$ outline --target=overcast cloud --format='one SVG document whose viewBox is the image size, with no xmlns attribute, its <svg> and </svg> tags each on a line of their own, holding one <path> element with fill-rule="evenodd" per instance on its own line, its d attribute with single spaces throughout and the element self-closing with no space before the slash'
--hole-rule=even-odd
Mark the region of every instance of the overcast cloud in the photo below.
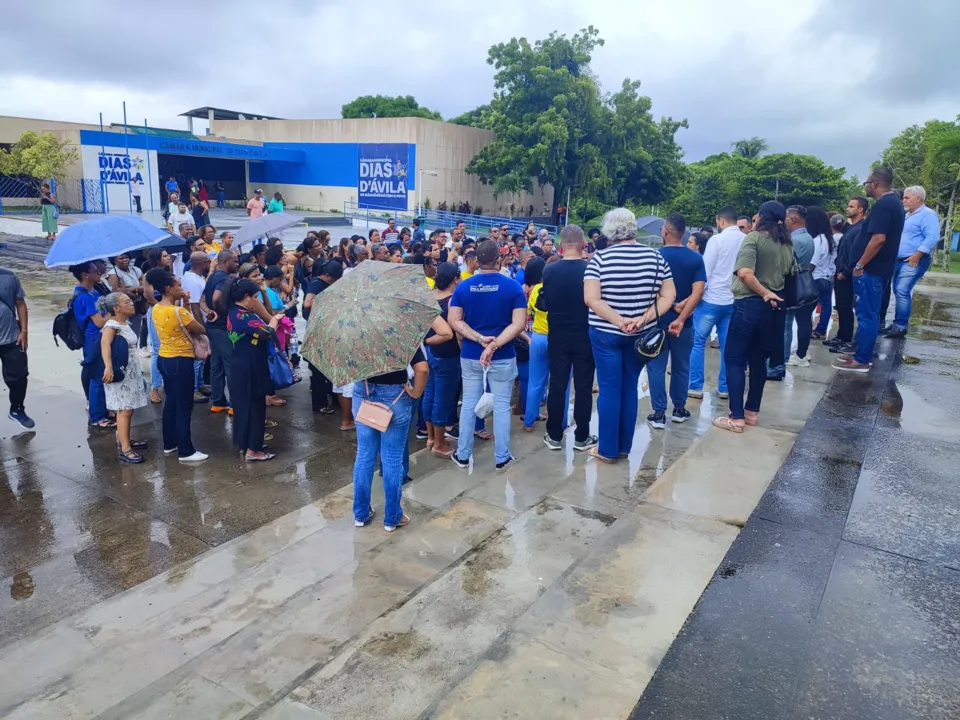
<svg viewBox="0 0 960 720">
<path fill-rule="evenodd" d="M 771 150 L 811 153 L 861 176 L 890 139 L 905 126 L 932 118 L 953 119 L 960 110 L 960 74 L 953 34 L 960 19 L 958 0 L 789 0 L 685 0 L 624 2 L 620 0 L 488 0 L 470 4 L 445 0 L 240 0 L 172 5 L 111 0 L 49 0 L 44 3 L 9 3 L 0 30 L 5 62 L 0 63 L 0 114 L 95 123 L 102 110 L 105 123 L 122 121 L 121 101 L 126 100 L 129 122 L 185 128 L 180 112 L 205 105 L 282 117 L 338 117 L 341 105 L 362 94 L 414 95 L 420 103 L 450 117 L 491 100 L 493 69 L 485 63 L 489 46 L 519 35 L 539 39 L 555 29 L 568 34 L 593 23 L 607 43 L 595 53 L 593 66 L 607 92 L 617 90 L 624 77 L 640 79 L 656 114 L 688 119 L 691 127 L 678 133 L 688 161 L 728 149 L 731 141 L 757 135 L 767 139 Z"/>
</svg>

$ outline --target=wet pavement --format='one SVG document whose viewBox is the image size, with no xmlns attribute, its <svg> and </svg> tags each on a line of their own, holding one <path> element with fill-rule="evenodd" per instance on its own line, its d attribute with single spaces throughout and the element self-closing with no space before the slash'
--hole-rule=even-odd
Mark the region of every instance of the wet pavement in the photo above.
<svg viewBox="0 0 960 720">
<path fill-rule="evenodd" d="M 765 698 L 797 677 L 776 663 L 808 642 L 824 589 L 837 599 L 825 642 L 849 625 L 865 643 L 872 623 L 884 623 L 887 641 L 895 641 L 893 615 L 915 607 L 916 594 L 890 609 L 860 596 L 856 583 L 871 569 L 881 589 L 918 573 L 841 537 L 859 506 L 861 537 L 877 534 L 897 513 L 888 493 L 920 492 L 905 470 L 896 489 L 887 488 L 880 463 L 869 494 L 857 479 L 867 446 L 910 460 L 903 447 L 876 432 L 902 436 L 918 415 L 933 382 L 949 385 L 931 357 L 953 357 L 950 340 L 923 340 L 910 350 L 916 372 L 895 398 L 888 390 L 888 372 L 905 366 L 892 351 L 872 378 L 834 378 L 825 349 L 815 346 L 811 368 L 790 369 L 785 383 L 768 385 L 760 426 L 737 436 L 711 428 L 710 420 L 727 406 L 714 395 L 718 353 L 708 352 L 706 397 L 688 404 L 694 419 L 658 432 L 642 423 L 650 404 L 644 397 L 631 457 L 610 467 L 573 452 L 570 436 L 557 454 L 515 425 L 511 443 L 517 462 L 497 473 L 490 444 L 479 443 L 469 472 L 421 451 L 414 454 L 403 506 L 414 522 L 399 533 L 352 526 L 350 477 L 354 448 L 332 419 L 310 412 L 305 386 L 285 391 L 289 406 L 268 411 L 277 421 L 278 464 L 244 467 L 229 449 L 229 420 L 198 412 L 193 422 L 198 446 L 214 455 L 200 468 L 169 463 L 154 449 L 145 465 L 117 467 L 110 438 L 87 433 L 74 357 L 44 338 L 54 305 L 65 300 L 72 284 L 23 267 L 35 320 L 28 408 L 38 417 L 38 432 L 14 437 L 8 424 L 0 435 L 0 555 L 5 577 L 0 611 L 0 718 L 251 718 L 315 720 L 372 716 L 466 718 L 624 718 L 660 668 L 651 688 L 683 688 L 650 717 L 787 717 Z M 915 544 L 933 557 L 956 556 L 955 539 L 944 522 L 936 543 L 929 539 L 927 499 L 950 500 L 950 486 L 941 472 L 878 543 Z M 737 682 L 760 699 L 748 713 L 714 711 L 730 688 L 713 699 L 690 689 L 712 680 L 695 673 L 741 646 L 744 665 Z M 700 654 L 679 664 L 692 673 L 669 685 L 670 667 L 700 616 L 712 606 Z M 910 615 L 913 660 L 928 658 L 945 637 L 928 635 L 929 602 Z M 834 692 L 830 663 L 856 660 L 857 645 L 820 661 L 812 692 L 801 700 L 817 718 L 817 692 Z M 155 441 L 159 435 L 156 407 L 139 413 L 137 434 Z M 950 292 L 924 321 L 948 335 Z M 779 638 L 752 657 L 743 639 Z M 922 591 L 932 593 L 951 577 L 942 566 Z M 788 601 L 769 608 L 770 597 L 799 587 Z M 748 585 L 707 602 L 741 577 Z M 382 490 L 374 485 L 374 507 L 382 509 Z M 939 445 L 927 460 L 932 469 L 943 451 Z"/>
<path fill-rule="evenodd" d="M 880 341 L 874 372 L 867 375 L 838 374 L 794 444 L 793 449 L 722 562 L 630 718 L 845 719 L 960 718 L 960 486 L 956 481 L 960 455 L 957 427 L 960 400 L 960 280 L 932 274 L 917 290 L 909 338 L 904 341 Z"/>
</svg>

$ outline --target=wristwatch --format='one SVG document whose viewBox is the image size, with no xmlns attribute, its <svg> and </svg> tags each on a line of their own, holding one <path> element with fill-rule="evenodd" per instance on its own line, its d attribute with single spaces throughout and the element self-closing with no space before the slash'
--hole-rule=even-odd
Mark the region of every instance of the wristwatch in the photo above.
<svg viewBox="0 0 960 720">
<path fill-rule="evenodd" d="M 864 267 L 859 263 L 858 263 L 854 266 L 854 270 L 859 271 L 865 270 L 864 269 Z"/>
</svg>

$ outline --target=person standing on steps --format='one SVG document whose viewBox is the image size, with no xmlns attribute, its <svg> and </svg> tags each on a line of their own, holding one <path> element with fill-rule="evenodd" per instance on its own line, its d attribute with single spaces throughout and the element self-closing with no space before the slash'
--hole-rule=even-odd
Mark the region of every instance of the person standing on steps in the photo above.
<svg viewBox="0 0 960 720">
<path fill-rule="evenodd" d="M 11 271 L 0 268 L 0 365 L 3 379 L 9 390 L 10 410 L 7 417 L 17 422 L 24 428 L 29 430 L 35 427 L 35 423 L 25 412 L 25 401 L 29 374 L 27 357 L 28 337 L 28 313 L 24 291 L 18 277 Z"/>
<path fill-rule="evenodd" d="M 832 354 L 847 354 L 855 352 L 857 346 L 853 343 L 854 321 L 854 308 L 853 267 L 856 261 L 852 256 L 853 248 L 862 229 L 869 205 L 868 198 L 857 196 L 849 201 L 845 213 L 848 224 L 837 243 L 836 274 L 834 288 L 838 318 L 838 332 L 832 340 L 823 342 Z"/>
<path fill-rule="evenodd" d="M 507 466 L 514 459 L 510 453 L 510 404 L 514 381 L 517 376 L 516 352 L 512 341 L 525 329 L 527 302 L 521 286 L 514 280 L 499 273 L 499 253 L 498 244 L 486 239 L 476 247 L 480 270 L 476 275 L 458 285 L 450 300 L 448 314 L 450 325 L 463 339 L 461 355 L 461 370 L 463 389 L 458 447 L 451 459 L 459 468 L 468 468 L 473 451 L 474 435 L 466 430 L 474 425 L 476 405 L 484 392 L 485 378 L 494 397 L 495 462 L 498 470 Z"/>
<path fill-rule="evenodd" d="M 547 336 L 549 371 L 546 432 L 544 442 L 550 450 L 561 450 L 564 421 L 568 413 L 567 400 L 572 369 L 574 392 L 574 451 L 585 452 L 598 445 L 598 437 L 589 433 L 592 410 L 592 387 L 596 368 L 590 343 L 588 309 L 584 301 L 583 286 L 587 262 L 583 257 L 585 241 L 582 227 L 569 224 L 560 231 L 559 237 L 562 254 L 561 260 L 545 266 L 540 294 L 549 313 Z"/>
<path fill-rule="evenodd" d="M 699 253 L 682 245 L 687 223 L 682 215 L 675 213 L 667 216 L 661 229 L 663 244 L 659 251 L 669 266 L 676 291 L 676 300 L 671 309 L 661 317 L 661 325 L 667 332 L 663 348 L 657 356 L 648 360 L 647 367 L 653 413 L 647 417 L 648 424 L 657 429 L 664 429 L 666 422 L 667 397 L 666 386 L 666 372 L 668 355 L 671 369 L 670 398 L 673 402 L 672 423 L 684 423 L 692 416 L 685 406 L 689 388 L 691 350 L 694 339 L 693 321 L 692 317 L 694 309 L 702 298 L 707 277 L 703 259 Z"/>
<path fill-rule="evenodd" d="M 940 239 L 940 221 L 937 212 L 925 204 L 926 192 L 922 186 L 912 186 L 905 189 L 903 195 L 903 206 L 907 211 L 890 288 L 885 294 L 887 301 L 881 308 L 881 321 L 885 320 L 891 289 L 895 299 L 895 318 L 891 325 L 881 330 L 881 334 L 893 339 L 906 337 L 912 308 L 912 293 L 915 286 L 923 277 L 930 267 L 932 254 Z"/>
<path fill-rule="evenodd" d="M 880 308 L 883 291 L 893 274 L 905 221 L 904 208 L 896 192 L 892 190 L 892 170 L 880 167 L 873 170 L 864 185 L 867 193 L 875 201 L 852 250 L 852 257 L 858 259 L 853 269 L 856 314 L 858 323 L 856 337 L 857 349 L 853 356 L 842 356 L 832 364 L 836 369 L 863 374 L 871 369 L 874 349 L 880 328 Z"/>
<path fill-rule="evenodd" d="M 716 222 L 720 232 L 709 240 L 702 256 L 706 275 L 706 281 L 702 299 L 697 305 L 693 315 L 694 340 L 690 358 L 690 380 L 689 397 L 698 399 L 703 398 L 705 351 L 713 329 L 717 330 L 721 355 L 717 391 L 718 398 L 729 398 L 725 362 L 723 358 L 730 321 L 734 307 L 734 298 L 731 285 L 736 258 L 745 235 L 740 228 L 744 219 L 738 219 L 735 208 L 728 205 L 717 211 Z"/>
</svg>

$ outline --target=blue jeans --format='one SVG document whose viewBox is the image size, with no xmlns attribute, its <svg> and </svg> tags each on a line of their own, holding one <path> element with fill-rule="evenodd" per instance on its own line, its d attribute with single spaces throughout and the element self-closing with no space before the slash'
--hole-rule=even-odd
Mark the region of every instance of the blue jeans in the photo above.
<svg viewBox="0 0 960 720">
<path fill-rule="evenodd" d="M 190 357 L 174 357 L 172 358 L 159 358 L 159 369 L 162 377 L 165 394 L 162 416 L 162 430 L 163 446 L 165 450 L 176 448 L 180 457 L 187 457 L 195 453 L 191 435 L 191 417 L 193 409 L 194 377 L 194 359 Z"/>
<path fill-rule="evenodd" d="M 531 333 L 530 356 L 527 387 L 523 388 L 521 383 L 521 399 L 525 398 L 524 407 L 523 423 L 528 428 L 533 426 L 539 414 L 539 407 L 545 396 L 549 367 L 547 335 L 535 332 Z M 522 393 L 525 388 L 526 393 Z"/>
<path fill-rule="evenodd" d="M 517 364 L 518 396 L 518 402 L 520 409 L 521 416 L 526 415 L 526 404 L 529 387 L 530 367 L 529 361 L 522 362 L 518 361 Z"/>
<path fill-rule="evenodd" d="M 820 317 L 816 328 L 816 332 L 821 335 L 826 335 L 832 311 L 833 281 L 830 279 L 821 278 L 814 280 L 819 291 L 820 295 L 819 303 L 821 308 Z"/>
<path fill-rule="evenodd" d="M 915 286 L 922 278 L 930 267 L 932 257 L 928 254 L 922 257 L 918 263 L 917 267 L 913 267 L 907 261 L 898 261 L 895 265 L 892 281 L 895 298 L 895 317 L 893 325 L 896 330 L 903 331 L 907 330 L 912 310 L 912 293 Z"/>
<path fill-rule="evenodd" d="M 96 336 L 84 335 L 81 381 L 87 392 L 89 423 L 96 424 L 107 418 L 107 412 L 104 385 L 102 381 L 102 374 L 90 370 L 97 367 L 96 362 L 101 353 L 100 336 L 99 332 Z"/>
<path fill-rule="evenodd" d="M 793 326 L 796 316 L 796 309 L 792 309 L 784 311 L 785 315 L 784 320 L 784 350 L 783 357 L 785 362 L 790 357 L 793 338 Z M 785 364 L 772 365 L 768 359 L 766 362 L 766 370 L 767 374 L 772 376 L 776 375 L 783 376 L 785 373 Z"/>
<path fill-rule="evenodd" d="M 454 425 L 456 421 L 457 397 L 460 378 L 460 357 L 441 358 L 435 357 L 428 349 L 427 354 L 430 371 L 426 387 L 423 396 L 423 405 L 426 421 L 430 422 L 437 426 L 446 427 Z"/>
<path fill-rule="evenodd" d="M 382 460 L 382 473 L 385 498 L 384 526 L 396 526 L 403 516 L 401 501 L 404 449 L 407 445 L 407 437 L 416 401 L 405 393 L 396 398 L 404 390 L 402 385 L 369 385 L 369 395 L 366 384 L 357 382 L 354 387 L 352 413 L 357 416 L 362 401 L 366 399 L 392 406 L 393 415 L 386 431 L 381 432 L 358 422 L 356 426 L 358 448 L 353 474 L 354 496 L 353 510 L 356 521 L 366 521 L 371 513 L 371 487 L 378 452 Z"/>
<path fill-rule="evenodd" d="M 599 390 L 597 402 L 597 411 L 599 418 L 599 455 L 609 459 L 615 459 L 630 452 L 637 421 L 639 396 L 638 389 L 639 377 L 645 362 L 635 351 L 636 336 L 626 336 L 600 331 L 591 327 L 589 332 L 596 368 Z"/>
<path fill-rule="evenodd" d="M 705 347 L 715 326 L 718 333 L 721 355 L 718 388 L 719 392 L 727 392 L 726 368 L 724 354 L 729 326 L 733 311 L 733 304 L 727 305 L 715 305 L 702 300 L 695 310 L 693 316 L 693 327 L 694 333 L 692 350 L 690 356 L 690 389 L 702 391 L 705 379 L 704 375 Z"/>
<path fill-rule="evenodd" d="M 501 463 L 510 459 L 510 404 L 514 381 L 518 376 L 516 358 L 492 361 L 487 371 L 487 381 L 494 396 L 493 431 L 495 438 L 495 463 Z M 474 443 L 474 434 L 468 430 L 476 420 L 475 407 L 484 391 L 484 369 L 478 360 L 460 358 L 463 389 L 463 399 L 460 415 L 460 431 L 456 456 L 466 461 L 472 455 Z"/>
<path fill-rule="evenodd" d="M 150 364 L 151 376 L 151 389 L 159 389 L 164 384 L 160 373 L 158 365 L 160 341 L 154 324 L 152 318 L 152 313 L 153 307 L 149 307 L 147 314 L 147 323 L 150 340 L 151 352 L 151 360 Z"/>
<path fill-rule="evenodd" d="M 225 207 L 225 196 L 224 191 L 217 191 L 216 207 L 221 209 Z"/>
<path fill-rule="evenodd" d="M 872 361 L 874 348 L 880 330 L 880 308 L 883 291 L 886 282 L 883 278 L 864 272 L 861 276 L 854 278 L 855 310 L 858 323 L 856 335 L 857 350 L 854 356 L 856 363 L 867 364 Z"/>
<path fill-rule="evenodd" d="M 198 393 L 203 386 L 203 374 L 204 360 L 196 360 L 194 363 L 194 391 Z"/>
<path fill-rule="evenodd" d="M 744 419 L 744 409 L 759 413 L 765 383 L 767 378 L 765 370 L 766 364 L 765 332 L 769 331 L 768 314 L 773 311 L 758 295 L 747 298 L 735 300 L 733 316 L 730 325 L 725 356 L 728 370 L 730 418 L 740 420 Z M 746 388 L 746 369 L 749 365 L 750 371 L 749 388 L 745 406 L 744 401 L 744 392 Z"/>
<path fill-rule="evenodd" d="M 668 333 L 662 350 L 656 358 L 648 360 L 647 367 L 652 406 L 655 413 L 664 413 L 667 408 L 666 375 L 668 355 L 671 368 L 670 391 L 670 398 L 675 408 L 684 408 L 690 384 L 691 351 L 694 339 L 694 327 L 684 327 L 679 336 L 676 337 Z"/>
</svg>

